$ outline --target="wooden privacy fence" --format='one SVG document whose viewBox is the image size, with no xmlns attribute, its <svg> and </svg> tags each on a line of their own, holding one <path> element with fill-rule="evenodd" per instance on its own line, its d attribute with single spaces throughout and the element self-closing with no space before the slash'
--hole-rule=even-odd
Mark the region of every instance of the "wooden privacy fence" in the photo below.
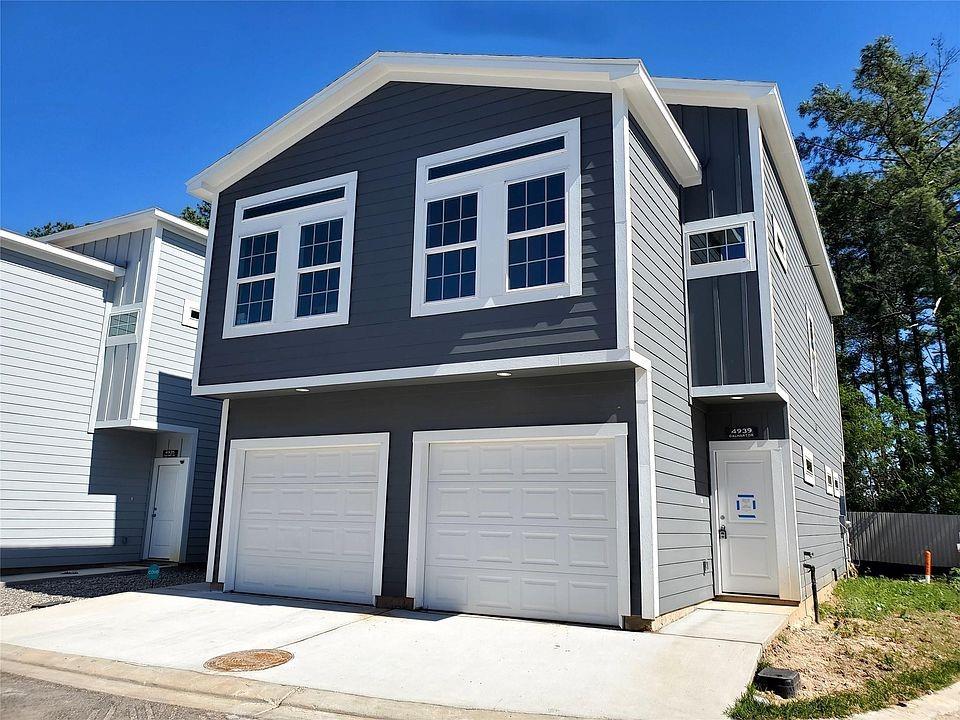
<svg viewBox="0 0 960 720">
<path fill-rule="evenodd" d="M 933 566 L 940 568 L 960 567 L 960 515 L 949 515 L 881 512 L 849 512 L 848 519 L 851 523 L 851 552 L 854 562 L 889 563 L 922 567 L 924 550 L 931 550 Z"/>
</svg>

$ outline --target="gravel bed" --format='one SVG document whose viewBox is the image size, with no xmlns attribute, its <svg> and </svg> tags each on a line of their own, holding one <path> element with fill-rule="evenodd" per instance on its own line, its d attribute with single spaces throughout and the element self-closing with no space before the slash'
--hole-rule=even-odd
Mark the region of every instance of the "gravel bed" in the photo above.
<svg viewBox="0 0 960 720">
<path fill-rule="evenodd" d="M 0 588 L 0 615 L 10 615 L 28 611 L 43 603 L 58 602 L 71 602 L 82 599 L 124 592 L 145 590 L 204 581 L 205 571 L 199 568 L 161 568 L 160 579 L 152 582 L 147 579 L 145 566 L 141 573 L 104 574 L 70 577 L 60 577 L 26 582 Z"/>
</svg>

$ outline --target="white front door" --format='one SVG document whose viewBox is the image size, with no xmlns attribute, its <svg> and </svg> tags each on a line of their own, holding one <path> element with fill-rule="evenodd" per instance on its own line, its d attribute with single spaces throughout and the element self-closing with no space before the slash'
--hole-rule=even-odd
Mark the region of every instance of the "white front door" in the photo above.
<svg viewBox="0 0 960 720">
<path fill-rule="evenodd" d="M 774 502 L 772 456 L 769 450 L 715 450 L 715 459 L 719 528 L 719 548 L 721 559 L 721 590 L 723 594 L 749 594 L 779 596 L 779 577 L 777 539 L 777 522 Z"/>
<path fill-rule="evenodd" d="M 423 607 L 437 610 L 618 625 L 618 502 L 618 466 L 614 439 L 600 437 L 587 439 L 559 439 L 477 442 L 443 442 L 429 445 L 426 481 Z"/>
<path fill-rule="evenodd" d="M 171 560 L 181 535 L 189 462 L 184 458 L 173 460 L 156 460 L 154 471 L 149 542 L 147 544 L 147 558 Z"/>
<path fill-rule="evenodd" d="M 386 449 L 381 443 L 249 450 L 244 454 L 236 546 L 235 591 L 367 604 L 373 604 L 378 570 L 378 504 L 386 494 L 379 491 L 385 480 Z"/>
</svg>

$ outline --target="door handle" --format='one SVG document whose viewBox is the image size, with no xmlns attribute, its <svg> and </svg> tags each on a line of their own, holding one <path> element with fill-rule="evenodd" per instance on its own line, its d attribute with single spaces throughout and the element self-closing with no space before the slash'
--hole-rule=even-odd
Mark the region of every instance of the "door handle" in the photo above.
<svg viewBox="0 0 960 720">
<path fill-rule="evenodd" d="M 725 525 L 721 525 L 718 531 L 719 539 L 726 539 L 727 537 L 727 531 Z"/>
</svg>

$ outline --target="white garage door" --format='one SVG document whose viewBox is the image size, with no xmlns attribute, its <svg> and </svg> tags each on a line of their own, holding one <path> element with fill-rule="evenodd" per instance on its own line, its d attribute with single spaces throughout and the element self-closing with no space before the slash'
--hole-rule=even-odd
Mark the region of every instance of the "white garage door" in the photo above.
<svg viewBox="0 0 960 720">
<path fill-rule="evenodd" d="M 235 591 L 369 604 L 373 602 L 375 559 L 378 549 L 376 526 L 378 503 L 378 483 L 381 447 L 376 445 L 274 450 L 249 450 L 245 453 L 237 539 Z"/>
<path fill-rule="evenodd" d="M 599 438 L 586 440 L 565 440 L 430 444 L 428 465 L 423 606 L 428 608 L 484 614 L 608 624 L 618 624 L 617 483 L 613 439 Z"/>
</svg>

